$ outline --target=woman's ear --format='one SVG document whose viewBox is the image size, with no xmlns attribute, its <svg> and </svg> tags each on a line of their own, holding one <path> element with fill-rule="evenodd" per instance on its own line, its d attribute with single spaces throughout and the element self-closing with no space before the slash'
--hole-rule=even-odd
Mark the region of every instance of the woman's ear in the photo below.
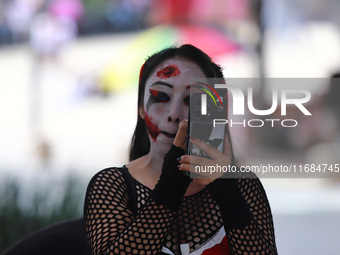
<svg viewBox="0 0 340 255">
<path fill-rule="evenodd" d="M 144 107 L 140 107 L 139 112 L 140 117 L 143 119 L 145 119 L 145 112 Z"/>
</svg>

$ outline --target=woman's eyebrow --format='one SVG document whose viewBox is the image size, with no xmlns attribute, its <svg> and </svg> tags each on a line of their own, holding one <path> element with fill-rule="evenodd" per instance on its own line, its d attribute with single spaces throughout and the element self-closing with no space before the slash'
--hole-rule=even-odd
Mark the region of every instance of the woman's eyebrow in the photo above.
<svg viewBox="0 0 340 255">
<path fill-rule="evenodd" d="M 166 86 L 170 88 L 173 88 L 173 85 L 170 84 L 162 81 L 157 81 L 153 83 L 150 87 L 154 86 L 155 85 L 162 85 Z"/>
</svg>

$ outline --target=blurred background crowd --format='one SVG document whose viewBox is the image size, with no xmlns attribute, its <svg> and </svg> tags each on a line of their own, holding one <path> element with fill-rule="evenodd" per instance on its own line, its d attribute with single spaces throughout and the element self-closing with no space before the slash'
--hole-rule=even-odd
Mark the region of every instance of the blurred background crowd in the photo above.
<svg viewBox="0 0 340 255">
<path fill-rule="evenodd" d="M 137 116 L 136 109 L 139 68 L 149 55 L 168 46 L 191 43 L 204 51 L 223 67 L 227 81 L 235 78 L 243 80 L 254 88 L 254 105 L 258 108 L 269 109 L 271 105 L 271 92 L 274 87 L 302 88 L 311 92 L 311 100 L 305 105 L 313 116 L 305 116 L 297 107 L 289 107 L 284 118 L 298 120 L 297 128 L 285 128 L 280 125 L 257 128 L 237 126 L 232 129 L 235 151 L 239 161 L 247 165 L 272 164 L 340 164 L 340 150 L 340 8 L 340 1 L 334 0 L 118 0 L 0 0 L 0 234 L 0 252 L 31 232 L 56 222 L 82 216 L 83 200 L 86 186 L 93 174 L 105 167 L 122 165 L 128 161 L 127 152 Z M 340 221 L 337 216 L 340 212 L 340 185 L 333 172 L 330 178 L 284 178 L 262 179 L 273 210 L 279 254 L 337 254 L 337 239 L 340 234 Z M 248 112 L 246 119 L 282 118 L 279 106 L 271 116 L 253 116 Z"/>
</svg>

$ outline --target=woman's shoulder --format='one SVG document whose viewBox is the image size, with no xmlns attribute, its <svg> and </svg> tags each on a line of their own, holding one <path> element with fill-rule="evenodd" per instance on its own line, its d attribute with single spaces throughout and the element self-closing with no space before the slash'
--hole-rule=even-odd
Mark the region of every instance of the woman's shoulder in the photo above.
<svg viewBox="0 0 340 255">
<path fill-rule="evenodd" d="M 238 173 L 237 178 L 238 176 L 238 184 L 240 189 L 243 194 L 252 197 L 257 197 L 255 196 L 261 197 L 265 197 L 266 199 L 266 193 L 264 188 L 260 179 L 256 174 L 252 172 L 247 170 L 248 171 L 243 171 Z"/>
<path fill-rule="evenodd" d="M 250 183 L 257 183 L 257 182 L 261 183 L 259 178 L 255 173 L 248 170 L 249 169 L 244 170 L 243 168 L 241 171 L 241 168 L 236 168 L 238 169 L 238 173 L 236 174 L 238 181 L 240 185 Z"/>
<path fill-rule="evenodd" d="M 126 172 L 127 170 L 125 166 L 121 166 L 123 167 L 111 167 L 105 168 L 96 173 L 93 177 L 94 178 L 98 177 L 111 178 L 122 176 L 123 172 Z"/>
<path fill-rule="evenodd" d="M 135 213 L 135 186 L 133 180 L 126 167 L 124 166 L 122 167 L 112 167 L 106 168 L 100 171 L 94 175 L 89 183 L 86 191 L 85 202 L 84 208 L 88 208 L 90 203 L 99 203 L 100 200 L 105 201 L 105 203 L 112 203 L 112 201 L 125 204 L 130 211 Z M 96 198 L 100 197 L 100 199 Z"/>
<path fill-rule="evenodd" d="M 94 186 L 92 185 L 108 186 L 122 184 L 126 181 L 126 178 L 128 178 L 129 173 L 126 167 L 124 166 L 122 167 L 111 167 L 103 169 L 95 174 L 92 178 L 89 183 L 89 187 Z"/>
</svg>

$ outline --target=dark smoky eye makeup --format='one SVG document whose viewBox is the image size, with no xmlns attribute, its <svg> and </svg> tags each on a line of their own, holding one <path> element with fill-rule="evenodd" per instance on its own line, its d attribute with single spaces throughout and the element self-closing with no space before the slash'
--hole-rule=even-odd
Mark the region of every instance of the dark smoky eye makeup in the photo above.
<svg viewBox="0 0 340 255">
<path fill-rule="evenodd" d="M 151 89 L 149 90 L 150 92 L 150 96 L 155 103 L 165 103 L 169 101 L 170 101 L 170 97 L 164 92 Z"/>
<path fill-rule="evenodd" d="M 189 94 L 186 98 L 185 96 L 184 103 L 189 106 L 190 100 L 190 96 Z"/>
</svg>

